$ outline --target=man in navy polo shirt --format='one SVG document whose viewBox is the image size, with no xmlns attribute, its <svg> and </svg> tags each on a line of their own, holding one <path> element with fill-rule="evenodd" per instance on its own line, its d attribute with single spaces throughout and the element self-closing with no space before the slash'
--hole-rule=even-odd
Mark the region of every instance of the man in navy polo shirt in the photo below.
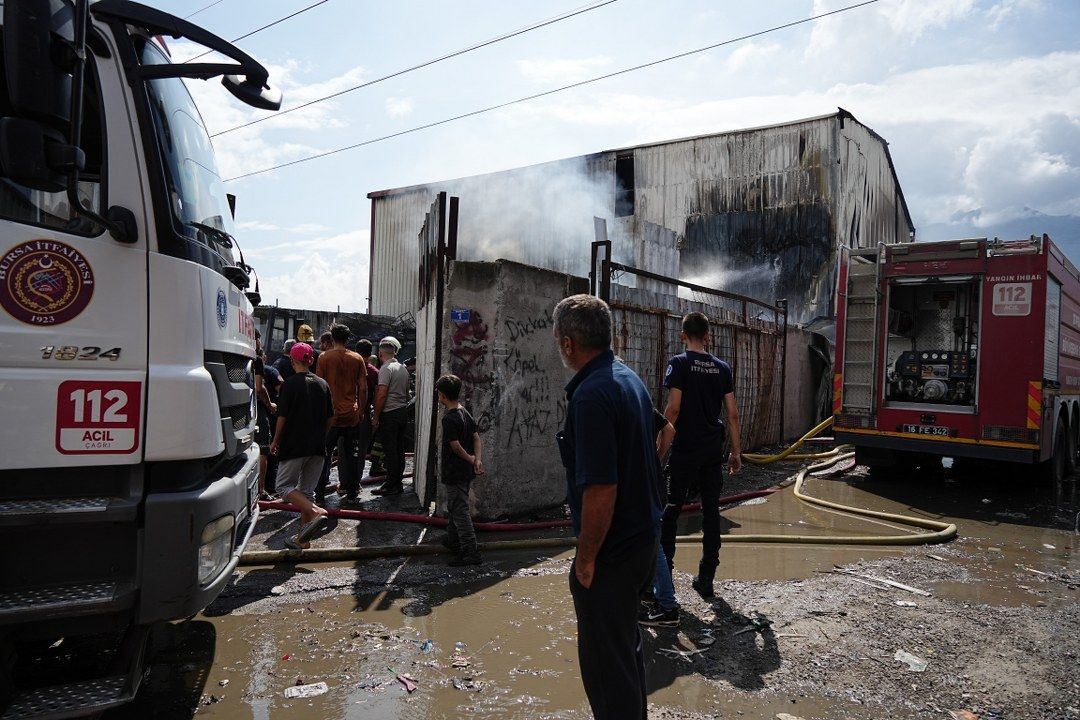
<svg viewBox="0 0 1080 720">
<path fill-rule="evenodd" d="M 637 620 L 640 593 L 650 584 L 655 564 L 656 527 L 661 513 L 655 489 L 658 477 L 652 403 L 646 388 L 635 373 L 615 358 L 611 349 L 612 321 L 608 304 L 591 295 L 577 295 L 562 300 L 553 311 L 554 336 L 564 365 L 576 373 L 566 388 L 568 405 L 564 430 L 557 436 L 562 460 L 567 472 L 568 494 L 578 545 L 569 580 L 577 617 L 579 660 L 582 682 L 596 719 L 646 719 L 647 703 L 642 643 Z"/>
<path fill-rule="evenodd" d="M 703 550 L 698 573 L 691 586 L 704 598 L 709 599 L 714 595 L 713 584 L 721 541 L 719 522 L 719 499 L 723 481 L 722 469 L 726 459 L 732 473 L 741 470 L 740 435 L 732 372 L 728 364 L 705 350 L 709 331 L 709 319 L 701 312 L 692 312 L 684 316 L 682 338 L 687 350 L 669 360 L 664 383 L 669 392 L 664 414 L 676 429 L 669 463 L 670 481 L 668 499 L 663 515 L 661 543 L 669 563 L 673 563 L 675 552 L 676 524 L 690 487 L 696 485 L 701 489 L 702 535 Z M 730 458 L 726 457 L 725 438 L 730 438 Z"/>
</svg>

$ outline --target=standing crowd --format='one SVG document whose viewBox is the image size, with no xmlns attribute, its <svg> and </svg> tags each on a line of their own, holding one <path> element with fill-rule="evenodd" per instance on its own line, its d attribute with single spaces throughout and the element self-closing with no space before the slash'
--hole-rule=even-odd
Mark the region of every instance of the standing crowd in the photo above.
<svg viewBox="0 0 1080 720">
<path fill-rule="evenodd" d="M 641 625 L 678 626 L 680 609 L 673 582 L 677 522 L 686 501 L 700 492 L 702 517 L 702 551 L 692 588 L 705 599 L 712 599 L 721 543 L 719 508 L 725 464 L 733 474 L 741 469 L 739 425 L 731 366 L 709 352 L 709 318 L 697 311 L 684 316 L 681 336 L 686 351 L 669 359 L 664 380 L 668 400 L 662 412 L 655 408 L 642 380 L 612 352 L 612 316 L 605 301 L 590 295 L 576 295 L 559 302 L 552 314 L 554 339 L 562 364 L 574 374 L 566 386 L 566 423 L 555 439 L 567 479 L 567 497 L 578 545 L 568 580 L 577 619 L 579 661 L 583 685 L 594 715 L 600 720 L 648 717 Z M 385 465 L 386 479 L 373 493 L 386 496 L 402 494 L 412 381 L 409 369 L 396 359 L 402 345 L 393 337 L 382 338 L 373 357 L 371 343 L 360 339 L 354 352 L 346 346 L 351 334 L 345 325 L 334 324 L 314 349 L 311 329 L 304 324 L 273 366 L 256 359 L 256 392 L 259 398 L 260 490 L 266 500 L 268 477 L 279 496 L 300 511 L 301 523 L 289 547 L 305 549 L 326 521 L 325 499 L 333 454 L 337 455 L 341 507 L 356 506 L 366 455 Z M 462 381 L 447 374 L 434 383 L 442 410 L 441 479 L 445 487 L 449 524 L 443 544 L 455 554 L 450 565 L 480 564 L 469 504 L 471 482 L 485 472 L 476 420 L 460 402 Z"/>
</svg>

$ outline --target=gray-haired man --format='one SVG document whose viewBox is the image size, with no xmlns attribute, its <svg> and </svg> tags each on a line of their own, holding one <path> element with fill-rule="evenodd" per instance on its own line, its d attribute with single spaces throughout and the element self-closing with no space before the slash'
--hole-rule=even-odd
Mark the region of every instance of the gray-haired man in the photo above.
<svg viewBox="0 0 1080 720">
<path fill-rule="evenodd" d="M 408 392 L 410 380 L 409 371 L 398 361 L 396 356 L 401 347 L 400 342 L 391 335 L 380 340 L 378 351 L 382 363 L 378 373 L 378 384 L 375 395 L 372 425 L 374 431 L 384 450 L 387 478 L 383 485 L 373 491 L 375 495 L 396 495 L 404 492 L 402 483 L 405 465 L 405 438 L 408 420 L 406 407 L 409 400 Z"/>
<path fill-rule="evenodd" d="M 639 377 L 624 364 L 616 360 L 611 349 L 611 313 L 605 302 L 590 295 L 576 295 L 559 302 L 553 313 L 554 336 L 563 365 L 576 372 L 566 388 L 568 407 L 564 429 L 557 437 L 562 461 L 567 471 L 568 496 L 579 544 L 569 580 L 577 617 L 579 662 L 583 685 L 596 719 L 646 719 L 647 705 L 644 662 L 637 618 L 640 593 L 651 583 L 656 554 L 656 528 L 661 514 L 656 489 L 658 482 L 652 400 Z"/>
</svg>

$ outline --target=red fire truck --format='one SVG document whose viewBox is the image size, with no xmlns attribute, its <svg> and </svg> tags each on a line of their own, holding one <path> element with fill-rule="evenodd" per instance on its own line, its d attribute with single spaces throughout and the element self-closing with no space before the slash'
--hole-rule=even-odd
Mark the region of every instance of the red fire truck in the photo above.
<svg viewBox="0 0 1080 720">
<path fill-rule="evenodd" d="M 839 274 L 834 392 L 835 437 L 856 447 L 856 460 L 873 468 L 906 468 L 940 462 L 940 456 L 1033 464 L 1050 479 L 1060 481 L 1076 468 L 1080 425 L 1080 273 L 1048 236 L 1018 241 L 976 239 L 884 245 L 874 249 L 844 251 Z"/>
</svg>

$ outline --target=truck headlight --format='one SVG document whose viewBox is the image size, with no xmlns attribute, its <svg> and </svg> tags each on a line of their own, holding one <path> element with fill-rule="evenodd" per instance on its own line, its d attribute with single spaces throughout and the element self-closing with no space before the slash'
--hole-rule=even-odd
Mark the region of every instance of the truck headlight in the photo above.
<svg viewBox="0 0 1080 720">
<path fill-rule="evenodd" d="M 212 521 L 206 525 L 202 532 L 199 550 L 199 581 L 200 585 L 206 584 L 220 573 L 229 561 L 232 547 L 232 530 L 235 523 L 234 516 L 229 514 Z"/>
</svg>

